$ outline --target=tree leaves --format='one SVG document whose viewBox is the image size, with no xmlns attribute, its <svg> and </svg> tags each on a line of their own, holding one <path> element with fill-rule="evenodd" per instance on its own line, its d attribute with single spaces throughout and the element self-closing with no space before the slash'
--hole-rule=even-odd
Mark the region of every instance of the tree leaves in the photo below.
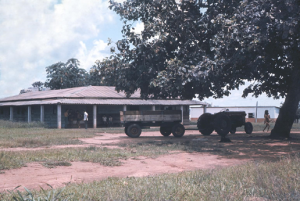
<svg viewBox="0 0 300 201">
<path fill-rule="evenodd" d="M 89 84 L 89 74 L 83 69 L 79 68 L 80 64 L 78 60 L 74 58 L 70 58 L 66 63 L 59 62 L 48 67 L 46 67 L 47 77 L 47 79 L 45 83 L 45 87 L 49 87 L 51 89 L 59 89 L 70 88 L 74 87 L 85 86 Z"/>
<path fill-rule="evenodd" d="M 110 0 L 110 8 L 119 14 L 124 23 L 122 31 L 124 37 L 118 41 L 110 57 L 102 61 L 98 61 L 93 69 L 100 75 L 104 84 L 114 85 L 118 91 L 125 91 L 129 97 L 137 89 L 141 89 L 141 97 L 146 98 L 154 97 L 159 98 L 191 98 L 198 94 L 200 99 L 211 96 L 218 98 L 229 94 L 231 90 L 237 88 L 247 80 L 254 84 L 244 90 L 244 97 L 250 94 L 257 96 L 264 92 L 275 98 L 285 97 L 289 88 L 291 75 L 295 60 L 299 58 L 300 43 L 299 36 L 300 31 L 299 24 L 299 6 L 295 0 L 284 0 L 280 1 L 266 0 L 231 1 L 203 1 L 195 0 L 185 1 L 163 0 L 129 0 L 121 4 Z M 144 23 L 144 29 L 141 34 L 134 33 L 133 24 L 138 21 Z"/>
</svg>

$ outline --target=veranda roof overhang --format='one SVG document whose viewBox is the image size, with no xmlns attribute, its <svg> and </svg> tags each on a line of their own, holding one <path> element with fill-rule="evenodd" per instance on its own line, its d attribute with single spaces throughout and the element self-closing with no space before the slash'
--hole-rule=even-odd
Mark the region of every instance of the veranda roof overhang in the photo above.
<svg viewBox="0 0 300 201">
<path fill-rule="evenodd" d="M 0 106 L 16 106 L 37 105 L 55 105 L 59 104 L 64 105 L 169 105 L 167 106 L 176 105 L 207 105 L 204 103 L 199 101 L 191 100 L 162 100 L 154 99 L 156 100 L 150 99 L 146 100 L 138 99 L 49 99 L 45 100 L 38 100 L 22 101 L 18 101 L 0 102 Z"/>
</svg>

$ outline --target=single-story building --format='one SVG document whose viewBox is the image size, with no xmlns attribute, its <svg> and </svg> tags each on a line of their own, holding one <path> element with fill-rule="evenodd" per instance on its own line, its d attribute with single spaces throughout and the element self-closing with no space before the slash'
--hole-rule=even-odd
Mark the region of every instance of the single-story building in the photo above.
<svg viewBox="0 0 300 201">
<path fill-rule="evenodd" d="M 195 105 L 196 106 L 192 105 L 190 107 L 190 118 L 192 121 L 196 121 L 203 113 L 212 113 L 212 114 L 229 109 L 227 110 L 232 111 L 245 111 L 246 113 L 246 121 L 249 122 L 255 122 L 256 117 L 257 118 L 257 122 L 263 122 L 264 120 L 264 116 L 265 110 L 269 110 L 268 111 L 270 115 L 271 119 L 276 120 L 279 114 L 279 112 L 280 108 L 275 106 L 242 106 L 214 107 L 202 107 Z"/>
<path fill-rule="evenodd" d="M 182 124 L 189 124 L 189 106 L 194 105 L 206 105 L 202 102 L 193 100 L 165 99 L 151 99 L 145 100 L 140 98 L 139 92 L 134 93 L 129 99 L 124 93 L 115 91 L 115 87 L 101 86 L 85 86 L 58 90 L 38 91 L 34 91 L 0 99 L 0 119 L 6 120 L 30 122 L 35 121 L 44 122 L 49 128 L 70 128 L 83 126 L 83 114 L 85 109 L 89 115 L 88 122 L 88 126 L 94 128 L 105 126 L 109 123 L 114 126 L 120 125 L 120 111 L 145 110 L 182 110 Z"/>
</svg>

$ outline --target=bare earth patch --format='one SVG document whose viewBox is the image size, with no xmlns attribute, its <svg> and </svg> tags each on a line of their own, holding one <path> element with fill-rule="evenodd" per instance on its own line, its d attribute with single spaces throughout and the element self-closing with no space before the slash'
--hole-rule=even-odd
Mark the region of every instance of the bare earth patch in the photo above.
<svg viewBox="0 0 300 201">
<path fill-rule="evenodd" d="M 34 189 L 39 189 L 40 186 L 45 187 L 47 183 L 55 187 L 61 187 L 70 182 L 74 182 L 78 183 L 104 179 L 111 177 L 136 177 L 151 176 L 166 173 L 174 173 L 202 169 L 209 169 L 237 165 L 253 160 L 271 157 L 277 156 L 299 151 L 300 143 L 298 137 L 300 133 L 293 133 L 297 137 L 292 141 L 284 141 L 272 140 L 265 137 L 269 134 L 255 133 L 250 136 L 240 133 L 229 136 L 233 143 L 220 143 L 220 137 L 215 134 L 208 136 L 201 136 L 198 131 L 191 130 L 187 130 L 185 136 L 181 138 L 167 137 L 162 137 L 159 132 L 143 132 L 140 138 L 129 138 L 124 134 L 115 134 L 101 133 L 101 135 L 91 138 L 80 139 L 86 144 L 80 145 L 59 146 L 40 148 L 20 148 L 0 149 L 7 151 L 18 151 L 48 149 L 56 149 L 68 147 L 80 147 L 97 146 L 113 148 L 120 148 L 118 145 L 145 143 L 163 143 L 167 141 L 173 143 L 180 143 L 190 145 L 197 142 L 196 146 L 191 147 L 192 151 L 174 153 L 153 158 L 141 157 L 123 160 L 121 166 L 109 167 L 94 163 L 82 162 L 72 162 L 70 166 L 60 166 L 50 169 L 45 167 L 39 163 L 31 163 L 19 169 L 5 170 L 0 176 L 0 192 L 6 190 L 11 190 L 20 185 L 27 188 Z M 197 147 L 202 148 L 198 150 Z M 218 150 L 218 152 L 213 151 Z"/>
</svg>

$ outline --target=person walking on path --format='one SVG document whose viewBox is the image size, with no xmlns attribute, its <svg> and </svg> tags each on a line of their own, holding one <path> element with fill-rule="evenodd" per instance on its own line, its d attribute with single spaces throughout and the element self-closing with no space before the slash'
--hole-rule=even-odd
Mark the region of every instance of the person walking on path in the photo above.
<svg viewBox="0 0 300 201">
<path fill-rule="evenodd" d="M 85 110 L 84 115 L 85 129 L 87 129 L 88 119 L 88 114 Z"/>
<path fill-rule="evenodd" d="M 264 124 L 266 124 L 265 128 L 263 129 L 263 133 L 267 127 L 267 133 L 269 130 L 270 126 L 269 122 L 270 124 L 270 116 L 267 109 L 266 111 L 265 109 L 264 120 Z"/>
</svg>

